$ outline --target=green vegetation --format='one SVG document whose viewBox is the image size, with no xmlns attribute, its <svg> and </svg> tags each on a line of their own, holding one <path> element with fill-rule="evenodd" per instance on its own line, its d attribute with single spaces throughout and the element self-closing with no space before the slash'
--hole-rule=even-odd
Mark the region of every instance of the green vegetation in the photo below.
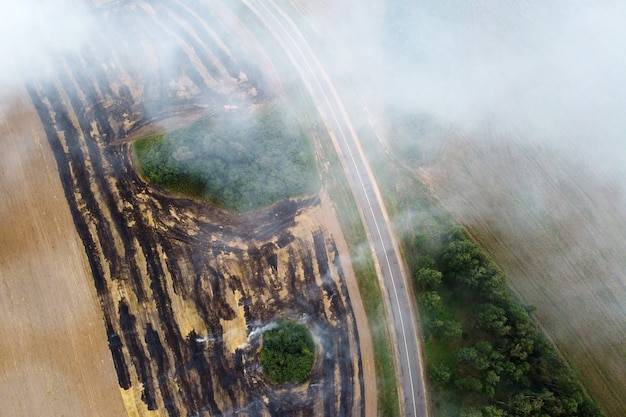
<svg viewBox="0 0 626 417">
<path fill-rule="evenodd" d="M 309 140 L 292 114 L 280 105 L 273 104 L 252 113 L 242 109 L 204 117 L 183 128 L 162 134 L 151 135 L 137 140 L 134 145 L 135 156 L 141 173 L 152 184 L 175 193 L 205 200 L 217 206 L 240 212 L 266 206 L 285 198 L 316 192 L 319 187 L 313 154 Z"/>
<path fill-rule="evenodd" d="M 413 274 L 426 335 L 426 348 L 430 378 L 435 388 L 435 403 L 438 415 L 467 417 L 476 416 L 599 417 L 603 415 L 598 406 L 588 398 L 580 385 L 574 372 L 563 364 L 554 349 L 540 333 L 529 317 L 528 309 L 518 303 L 506 290 L 506 278 L 502 271 L 459 229 L 455 228 L 436 245 L 429 245 L 420 235 L 409 245 L 411 258 L 421 258 L 420 262 L 413 262 Z"/>
<path fill-rule="evenodd" d="M 450 229 L 455 222 L 417 179 L 417 168 L 437 160 L 444 139 L 445 127 L 436 125 L 427 117 L 415 117 L 411 115 L 397 115 L 392 120 L 393 137 L 388 148 L 383 148 L 373 135 L 365 131 L 358 132 L 375 173 L 398 235 L 402 237 L 402 247 L 414 279 L 413 283 L 420 306 L 419 312 L 425 338 L 425 351 L 428 374 L 434 392 L 433 399 L 436 415 L 450 417 L 536 416 L 541 417 L 572 416 L 603 416 L 601 409 L 587 395 L 578 380 L 577 373 L 565 365 L 555 349 L 539 331 L 530 317 L 533 307 L 521 305 L 508 291 L 505 274 L 458 228 Z"/>
<path fill-rule="evenodd" d="M 372 338 L 374 362 L 377 383 L 378 401 L 379 416 L 399 416 L 399 409 L 397 384 L 392 347 L 390 343 L 390 336 L 387 325 L 387 320 L 377 274 L 370 253 L 367 260 L 361 265 L 353 265 L 357 278 L 359 289 L 363 302 Z M 350 255 L 355 259 L 355 253 Z"/>
<path fill-rule="evenodd" d="M 269 380 L 277 384 L 292 383 L 300 383 L 307 379 L 311 372 L 314 361 L 315 345 L 310 332 L 306 326 L 287 320 L 281 320 L 276 328 L 266 331 L 263 335 L 262 349 L 260 355 L 263 371 Z"/>
</svg>

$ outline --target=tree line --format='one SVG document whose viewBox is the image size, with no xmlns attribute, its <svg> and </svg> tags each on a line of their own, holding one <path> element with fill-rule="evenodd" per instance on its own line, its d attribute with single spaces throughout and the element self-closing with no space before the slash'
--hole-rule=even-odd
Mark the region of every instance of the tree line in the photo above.
<svg viewBox="0 0 626 417">
<path fill-rule="evenodd" d="M 414 261 L 411 267 L 425 329 L 428 374 L 434 387 L 436 405 L 439 415 L 467 417 L 602 417 L 602 411 L 584 392 L 573 370 L 564 365 L 554 348 L 538 330 L 528 314 L 534 309 L 522 305 L 509 294 L 506 285 L 506 276 L 458 227 L 442 237 L 441 244 L 433 245 L 425 235 L 418 234 L 409 246 Z"/>
</svg>

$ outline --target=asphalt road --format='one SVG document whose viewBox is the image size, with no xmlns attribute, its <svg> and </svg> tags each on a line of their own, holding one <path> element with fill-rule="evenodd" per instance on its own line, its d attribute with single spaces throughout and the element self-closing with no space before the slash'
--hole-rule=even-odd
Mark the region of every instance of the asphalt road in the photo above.
<svg viewBox="0 0 626 417">
<path fill-rule="evenodd" d="M 359 140 L 353 129 L 342 102 L 333 86 L 332 81 L 303 36 L 290 18 L 272 2 L 267 0 L 248 0 L 249 5 L 258 15 L 279 42 L 296 67 L 327 126 L 347 173 L 353 191 L 360 208 L 383 282 L 389 310 L 392 322 L 402 397 L 402 411 L 405 416 L 425 417 L 429 415 L 425 396 L 422 367 L 415 316 L 406 283 L 408 279 L 405 275 L 378 188 L 361 148 Z"/>
</svg>

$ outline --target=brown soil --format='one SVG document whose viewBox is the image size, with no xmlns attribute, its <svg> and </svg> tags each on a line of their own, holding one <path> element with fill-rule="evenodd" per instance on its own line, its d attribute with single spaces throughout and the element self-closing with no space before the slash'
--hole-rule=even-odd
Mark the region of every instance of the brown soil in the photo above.
<svg viewBox="0 0 626 417">
<path fill-rule="evenodd" d="M 71 272 L 70 258 L 52 251 L 44 270 L 58 272 L 73 285 L 53 287 L 61 299 L 50 300 L 51 309 L 39 311 L 36 297 L 22 314 L 42 313 L 48 321 L 27 330 L 44 335 L 57 335 L 53 312 L 71 322 L 75 332 L 57 336 L 77 349 L 89 325 L 89 354 L 99 356 L 103 370 L 94 377 L 93 367 L 66 367 L 83 378 L 87 368 L 92 385 L 80 384 L 89 393 L 72 399 L 90 410 L 72 413 L 68 397 L 59 397 L 57 406 L 69 415 L 123 415 L 118 390 L 112 399 L 101 393 L 117 379 L 128 415 L 272 415 L 307 416 L 366 415 L 365 393 L 373 397 L 371 347 L 364 315 L 337 221 L 324 196 L 284 201 L 254 213 L 232 215 L 198 202 L 171 196 L 145 185 L 132 167 L 129 138 L 167 126 L 236 100 L 253 105 L 271 99 L 275 80 L 265 67 L 261 71 L 250 62 L 267 63 L 253 41 L 243 44 L 246 29 L 225 10 L 202 4 L 185 6 L 173 1 L 160 3 L 110 4 L 101 7 L 103 14 L 132 14 L 144 23 L 103 32 L 97 49 L 86 48 L 79 57 L 58 57 L 57 74 L 50 80 L 31 83 L 27 90 L 41 120 L 39 140 L 49 142 L 55 159 L 44 160 L 49 178 L 60 176 L 62 188 L 48 187 L 41 182 L 41 159 L 28 171 L 35 185 L 56 193 L 55 203 L 67 222 L 54 224 L 58 235 L 70 240 L 81 273 Z M 311 379 L 299 386 L 277 387 L 264 380 L 257 357 L 261 330 L 283 316 L 305 322 L 315 335 L 320 352 Z M 171 56 L 154 56 L 151 47 L 135 48 L 163 37 L 176 26 L 177 67 L 164 74 Z M 33 213 L 44 207 L 45 220 L 51 220 L 46 206 L 28 204 L 43 195 L 28 182 L 23 188 L 30 199 L 9 208 L 14 214 Z M 30 224 L 15 232 L 15 254 L 31 249 Z M 37 337 L 32 332 L 13 352 L 14 360 L 29 359 Z M 43 382 L 34 380 L 20 392 L 36 393 Z M 46 373 L 70 382 L 55 359 L 54 372 Z M 3 177 L 3 187 L 16 188 L 8 170 Z M 82 260 L 75 230 L 87 255 Z M 53 250 L 71 253 L 53 241 Z M 43 240 L 50 239 L 47 230 L 40 232 Z M 15 117 L 9 126 L 21 126 Z M 2 228 L 16 228 L 14 221 Z M 13 271 L 3 263 L 1 271 Z M 24 373 L 41 376 L 27 368 Z M 52 360 L 42 353 L 41 361 Z M 50 415 L 62 414 L 53 408 Z M 31 287 L 40 295 L 41 287 Z M 171 20 L 164 27 L 163 17 Z M 98 316 L 95 320 L 85 309 Z"/>
</svg>

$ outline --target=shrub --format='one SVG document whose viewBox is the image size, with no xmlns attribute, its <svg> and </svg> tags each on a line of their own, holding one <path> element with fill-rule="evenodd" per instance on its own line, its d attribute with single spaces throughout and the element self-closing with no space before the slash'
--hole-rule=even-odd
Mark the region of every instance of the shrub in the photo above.
<svg viewBox="0 0 626 417">
<path fill-rule="evenodd" d="M 306 326 L 282 319 L 276 328 L 266 331 L 263 336 L 260 358 L 263 371 L 268 379 L 276 384 L 293 383 L 300 383 L 307 379 L 313 367 L 315 351 L 315 345 L 310 332 Z"/>
</svg>

